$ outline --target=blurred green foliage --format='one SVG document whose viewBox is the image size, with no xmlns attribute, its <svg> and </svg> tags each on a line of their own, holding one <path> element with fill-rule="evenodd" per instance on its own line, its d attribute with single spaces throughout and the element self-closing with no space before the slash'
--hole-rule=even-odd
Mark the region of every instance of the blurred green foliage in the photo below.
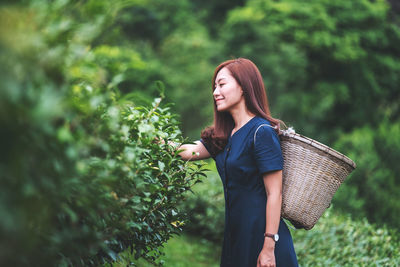
<svg viewBox="0 0 400 267">
<path fill-rule="evenodd" d="M 151 63 L 144 60 L 134 50 L 103 44 L 95 45 L 101 34 L 109 25 L 109 18 L 115 10 L 103 3 L 88 1 L 78 3 L 65 1 L 47 2 L 34 1 L 30 7 L 8 7 L 1 10 L 2 18 L 5 24 L 18 25 L 13 28 L 2 28 L 0 57 L 2 61 L 1 68 L 0 114 L 1 144 L 0 178 L 2 183 L 0 196 L 0 214 L 2 218 L 0 225 L 0 266 L 67 266 L 96 265 L 117 259 L 119 252 L 129 248 L 135 259 L 142 258 L 153 263 L 160 254 L 158 248 L 174 233 L 180 232 L 185 218 L 176 206 L 184 197 L 184 193 L 204 175 L 201 163 L 183 161 L 173 147 L 154 141 L 161 138 L 181 143 L 186 142 L 182 136 L 176 116 L 171 114 L 169 105 L 159 106 L 165 95 L 164 84 L 153 82 L 160 77 Z M 98 23 L 74 24 L 88 12 Z M 136 95 L 132 95 L 133 88 L 138 88 Z M 154 94 L 162 97 L 151 100 Z M 145 107 L 138 105 L 147 103 Z"/>
<path fill-rule="evenodd" d="M 370 221 L 387 224 L 391 226 L 395 226 L 399 230 L 398 213 L 400 210 L 400 185 L 399 176 L 400 170 L 399 166 L 396 162 L 400 157 L 400 122 L 390 123 L 387 121 L 383 121 L 374 127 L 368 126 L 355 130 L 348 134 L 341 137 L 336 143 L 336 147 L 343 151 L 352 158 L 357 158 L 358 169 L 338 192 L 334 199 L 337 206 L 344 210 L 360 217 L 366 216 Z"/>
<path fill-rule="evenodd" d="M 292 232 L 296 252 L 301 266 L 385 266 L 399 266 L 400 262 L 400 241 L 397 234 L 383 226 L 379 226 L 369 223 L 365 218 L 361 220 L 352 220 L 349 215 L 336 213 L 330 208 L 311 231 L 296 230 Z"/>
<path fill-rule="evenodd" d="M 315 136 L 324 141 L 331 142 L 341 135 L 366 124 L 378 125 L 385 116 L 395 121 L 399 119 L 398 101 L 400 94 L 398 87 L 400 74 L 400 30 L 397 24 L 398 16 L 393 19 L 387 2 L 362 0 L 352 1 L 328 1 L 324 0 L 304 1 L 287 0 L 283 1 L 260 0 L 249 0 L 245 7 L 235 9 L 230 12 L 222 31 L 221 36 L 225 43 L 225 54 L 252 58 L 261 69 L 269 89 L 274 112 L 305 134 Z"/>
<path fill-rule="evenodd" d="M 37 263 L 82 258 L 96 254 L 99 250 L 116 252 L 132 243 L 138 246 L 136 252 L 142 256 L 166 240 L 174 227 L 161 234 L 161 240 L 135 225 L 130 225 L 148 239 L 122 241 L 111 229 L 121 229 L 124 216 L 135 222 L 144 214 L 140 203 L 154 204 L 143 199 L 157 200 L 157 189 L 130 188 L 127 176 L 141 169 L 138 158 L 153 165 L 137 177 L 149 187 L 155 177 L 164 177 L 161 170 L 171 174 L 184 163 L 167 155 L 170 148 L 157 146 L 148 141 L 156 135 L 183 141 L 177 121 L 181 121 L 182 135 L 198 140 L 201 131 L 213 119 L 211 76 L 217 64 L 231 57 L 248 57 L 258 65 L 264 78 L 273 114 L 301 133 L 339 150 L 354 160 L 358 167 L 339 189 L 334 199 L 335 209 L 351 213 L 354 218 L 367 217 L 369 221 L 398 228 L 400 180 L 397 160 L 400 156 L 400 101 L 400 32 L 399 7 L 395 1 L 376 0 L 333 1 L 257 0 L 214 1 L 102 0 L 23 0 L 1 2 L 0 7 L 0 177 L 2 183 L 0 196 L 1 234 L 0 255 L 2 260 L 35 258 Z M 214 188 L 204 190 L 197 199 L 188 199 L 184 207 L 192 223 L 187 226 L 189 231 L 199 233 L 215 241 L 222 232 L 222 207 L 207 200 L 220 198 L 218 177 L 211 176 Z M 156 109 L 158 114 L 136 107 L 144 106 L 151 110 L 159 93 L 155 80 L 161 80 L 165 83 L 164 101 L 177 103 Z M 162 206 L 171 217 L 164 218 L 164 222 L 185 220 L 173 207 L 182 196 L 172 189 L 170 206 Z M 119 201 L 128 197 L 126 190 L 133 190 L 137 203 L 119 210 Z M 178 185 L 183 176 L 177 175 L 176 188 L 187 189 L 189 185 Z M 130 208 L 137 209 L 136 218 L 125 215 Z M 159 220 L 160 214 L 145 217 L 150 220 Z M 110 240 L 107 246 L 97 241 Z M 188 169 L 188 173 L 195 175 L 197 171 Z M 50 260 L 44 255 L 56 255 Z M 42 249 L 39 257 L 36 249 Z M 109 221 L 113 227 L 107 228 Z"/>
</svg>

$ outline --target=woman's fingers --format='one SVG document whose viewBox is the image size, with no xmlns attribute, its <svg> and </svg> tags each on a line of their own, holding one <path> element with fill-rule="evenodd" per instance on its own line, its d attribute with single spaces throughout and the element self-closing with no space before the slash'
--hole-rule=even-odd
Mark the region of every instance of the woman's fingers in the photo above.
<svg viewBox="0 0 400 267">
<path fill-rule="evenodd" d="M 272 259 L 266 259 L 259 256 L 257 260 L 257 267 L 276 267 L 275 261 Z"/>
<path fill-rule="evenodd" d="M 265 263 L 261 264 L 261 263 L 256 266 L 259 267 L 257 266 L 261 267 L 276 267 L 275 263 L 271 262 L 267 262 L 269 263 Z"/>
</svg>

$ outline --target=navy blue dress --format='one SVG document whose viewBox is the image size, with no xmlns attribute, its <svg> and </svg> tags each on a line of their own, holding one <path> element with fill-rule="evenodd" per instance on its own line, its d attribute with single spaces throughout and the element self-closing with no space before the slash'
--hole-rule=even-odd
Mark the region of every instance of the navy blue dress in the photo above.
<svg viewBox="0 0 400 267">
<path fill-rule="evenodd" d="M 255 147 L 254 142 L 254 133 L 261 124 L 271 124 L 266 119 L 256 116 L 244 125 L 230 137 L 224 150 L 213 156 L 224 187 L 225 203 L 225 222 L 224 239 L 221 260 L 221 267 L 256 267 L 258 257 L 264 243 L 264 236 L 266 221 L 266 204 L 267 198 L 262 174 L 271 171 L 283 169 L 283 159 L 278 136 L 272 127 L 262 126 L 257 132 Z M 277 266 L 287 267 L 298 266 L 295 252 L 291 235 L 284 221 L 281 218 L 278 233 L 280 238 L 275 247 L 275 257 Z M 210 151 L 206 143 L 201 139 L 204 146 Z"/>
</svg>

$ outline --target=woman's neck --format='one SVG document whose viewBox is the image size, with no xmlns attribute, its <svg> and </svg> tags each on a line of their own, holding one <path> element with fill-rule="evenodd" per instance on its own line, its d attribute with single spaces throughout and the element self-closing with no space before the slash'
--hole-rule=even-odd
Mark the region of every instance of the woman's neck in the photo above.
<svg viewBox="0 0 400 267">
<path fill-rule="evenodd" d="M 246 109 L 242 109 L 242 110 L 233 111 L 232 110 L 231 115 L 235 123 L 235 125 L 233 131 L 232 131 L 233 133 L 239 129 L 255 116 L 256 115 L 250 112 Z"/>
</svg>

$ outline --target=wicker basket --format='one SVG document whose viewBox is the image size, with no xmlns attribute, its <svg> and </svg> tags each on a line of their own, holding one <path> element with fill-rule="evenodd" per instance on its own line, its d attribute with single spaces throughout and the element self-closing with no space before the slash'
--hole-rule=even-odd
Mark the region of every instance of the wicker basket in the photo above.
<svg viewBox="0 0 400 267">
<path fill-rule="evenodd" d="M 334 194 L 340 185 L 351 172 L 356 168 L 356 164 L 350 159 L 344 155 L 316 141 L 296 133 L 288 133 L 288 131 L 282 131 L 283 134 L 280 135 L 282 152 L 284 160 L 283 175 L 283 186 L 282 217 L 289 220 L 296 228 L 302 228 L 309 230 L 314 226 L 325 210 L 329 207 Z"/>
</svg>

